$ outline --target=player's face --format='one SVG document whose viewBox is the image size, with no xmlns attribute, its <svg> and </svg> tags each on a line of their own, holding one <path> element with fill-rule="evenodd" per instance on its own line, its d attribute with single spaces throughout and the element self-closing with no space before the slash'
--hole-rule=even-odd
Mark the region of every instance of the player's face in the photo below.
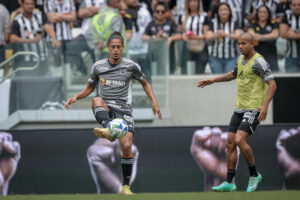
<svg viewBox="0 0 300 200">
<path fill-rule="evenodd" d="M 294 14 L 298 16 L 300 15 L 300 0 L 292 0 L 291 3 L 291 9 Z"/>
<path fill-rule="evenodd" d="M 247 38 L 241 37 L 240 37 L 238 41 L 239 45 L 239 48 L 242 55 L 246 56 L 250 54 L 253 49 L 253 44 L 250 43 Z"/>
<path fill-rule="evenodd" d="M 108 46 L 109 54 L 110 52 L 110 57 L 114 60 L 119 60 L 121 58 L 122 52 L 124 48 L 124 47 L 121 40 L 119 39 L 112 39 L 109 45 Z"/>
</svg>

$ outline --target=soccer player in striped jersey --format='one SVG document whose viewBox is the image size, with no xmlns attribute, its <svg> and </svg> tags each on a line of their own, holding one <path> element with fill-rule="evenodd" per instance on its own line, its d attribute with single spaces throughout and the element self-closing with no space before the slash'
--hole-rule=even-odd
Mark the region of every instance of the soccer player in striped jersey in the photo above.
<svg viewBox="0 0 300 200">
<path fill-rule="evenodd" d="M 246 32 L 241 34 L 238 41 L 239 43 L 239 48 L 242 55 L 239 58 L 233 71 L 216 77 L 202 80 L 197 83 L 197 86 L 202 88 L 213 83 L 229 81 L 237 79 L 237 90 L 236 107 L 231 119 L 229 126 L 229 131 L 227 141 L 227 177 L 226 181 L 219 185 L 211 188 L 212 191 L 225 192 L 231 192 L 236 190 L 235 179 L 237 156 L 237 146 L 239 147 L 248 165 L 250 175 L 247 192 L 252 192 L 256 190 L 262 179 L 261 173 L 257 172 L 253 154 L 251 148 L 247 142 L 247 138 L 252 135 L 259 124 L 266 119 L 269 105 L 276 90 L 276 84 L 269 65 L 263 57 L 254 51 L 254 38 L 252 34 Z"/>
<path fill-rule="evenodd" d="M 119 139 L 122 152 L 122 157 L 121 161 L 123 173 L 123 183 L 122 194 L 132 194 L 129 183 L 131 177 L 133 162 L 134 162 L 132 150 L 132 145 L 134 130 L 134 120 L 132 116 L 132 109 L 131 105 L 132 101 L 132 81 L 135 80 L 139 81 L 145 92 L 152 101 L 152 109 L 154 114 L 158 114 L 160 120 L 162 117 L 159 106 L 151 86 L 148 82 L 139 65 L 131 60 L 121 57 L 124 46 L 124 39 L 119 32 L 113 32 L 110 36 L 107 42 L 107 47 L 109 51 L 109 58 L 103 59 L 95 63 L 92 68 L 89 82 L 85 88 L 73 97 L 67 100 L 65 107 L 69 108 L 70 104 L 74 103 L 78 100 L 86 97 L 93 92 L 98 84 L 98 96 L 93 99 L 93 109 L 95 117 L 98 122 L 104 128 L 95 128 L 94 132 L 98 137 L 107 139 L 111 141 L 115 141 L 109 134 L 107 126 L 110 121 L 115 118 L 121 118 L 127 122 L 129 131 L 124 137 Z"/>
</svg>

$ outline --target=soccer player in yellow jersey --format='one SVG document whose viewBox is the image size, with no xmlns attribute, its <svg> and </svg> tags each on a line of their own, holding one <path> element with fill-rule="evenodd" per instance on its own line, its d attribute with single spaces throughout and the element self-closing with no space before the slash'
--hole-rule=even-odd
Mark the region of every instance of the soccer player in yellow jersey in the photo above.
<svg viewBox="0 0 300 200">
<path fill-rule="evenodd" d="M 262 179 L 261 174 L 257 172 L 253 154 L 251 148 L 247 142 L 247 138 L 252 134 L 253 134 L 259 123 L 265 120 L 267 115 L 268 107 L 276 90 L 276 83 L 272 74 L 270 66 L 262 56 L 254 51 L 254 37 L 250 33 L 246 32 L 241 34 L 238 41 L 241 54 L 237 61 L 236 66 L 233 71 L 216 77 L 202 80 L 197 83 L 197 87 L 202 88 L 213 83 L 229 81 L 237 79 L 237 95 L 235 109 L 230 122 L 226 148 L 227 148 L 227 177 L 226 181 L 219 185 L 211 188 L 212 191 L 225 192 L 231 192 L 236 190 L 235 180 L 235 176 L 237 160 L 237 146 L 239 147 L 248 165 L 250 174 L 247 192 L 251 192 L 255 191 Z"/>
</svg>

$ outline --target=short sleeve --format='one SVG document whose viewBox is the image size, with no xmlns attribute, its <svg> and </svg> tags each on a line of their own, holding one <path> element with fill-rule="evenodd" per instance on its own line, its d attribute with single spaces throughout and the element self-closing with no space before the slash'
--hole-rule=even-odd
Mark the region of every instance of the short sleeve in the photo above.
<svg viewBox="0 0 300 200">
<path fill-rule="evenodd" d="M 234 30 L 236 30 L 241 29 L 241 28 L 238 21 L 235 21 L 234 24 Z"/>
<path fill-rule="evenodd" d="M 99 82 L 99 78 L 97 74 L 95 69 L 95 65 L 92 66 L 94 67 L 92 67 L 90 76 L 88 80 L 88 83 L 94 88 L 97 84 Z"/>
<path fill-rule="evenodd" d="M 275 22 L 273 23 L 272 24 L 272 30 L 275 30 L 279 28 L 279 24 Z"/>
<path fill-rule="evenodd" d="M 170 35 L 174 35 L 178 33 L 177 28 L 177 26 L 175 22 L 171 21 L 171 28 Z"/>
<path fill-rule="evenodd" d="M 210 25 L 210 21 L 208 17 L 209 16 L 205 16 L 204 22 L 203 25 L 208 25 L 209 26 Z"/>
<path fill-rule="evenodd" d="M 147 35 L 151 36 L 151 30 L 150 32 L 151 27 L 151 23 L 149 23 L 146 28 L 144 34 Z"/>
<path fill-rule="evenodd" d="M 285 12 L 284 15 L 282 19 L 282 23 L 281 21 L 282 24 L 288 24 L 286 25 L 290 26 L 288 22 L 287 15 Z"/>
<path fill-rule="evenodd" d="M 114 16 L 111 22 L 111 28 L 112 32 L 116 31 L 121 33 L 122 31 L 123 23 L 123 19 L 118 15 L 116 16 Z"/>
<path fill-rule="evenodd" d="M 258 57 L 255 62 L 252 68 L 253 73 L 254 73 L 262 78 L 265 82 L 269 80 L 273 80 L 274 78 L 274 77 L 271 70 L 270 66 L 266 60 L 262 57 Z"/>
<path fill-rule="evenodd" d="M 135 62 L 135 66 L 133 70 L 133 75 L 132 73 L 133 78 L 139 81 L 142 81 L 146 78 L 144 74 L 141 70 L 141 67 L 136 63 Z"/>
<path fill-rule="evenodd" d="M 53 5 L 53 1 L 51 0 L 46 0 L 48 1 L 44 1 L 44 11 L 46 14 L 50 12 L 55 12 Z"/>
<path fill-rule="evenodd" d="M 17 20 L 14 20 L 13 22 L 11 34 L 14 34 L 20 37 L 21 36 L 19 24 Z"/>
</svg>

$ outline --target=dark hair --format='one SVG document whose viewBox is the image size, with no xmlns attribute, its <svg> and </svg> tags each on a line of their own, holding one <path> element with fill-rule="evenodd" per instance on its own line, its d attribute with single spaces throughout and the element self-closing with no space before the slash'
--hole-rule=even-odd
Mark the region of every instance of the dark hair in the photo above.
<svg viewBox="0 0 300 200">
<path fill-rule="evenodd" d="M 155 9 L 156 10 L 158 6 L 163 6 L 165 9 L 166 12 L 167 10 L 168 9 L 166 5 L 163 1 L 159 1 L 157 4 L 156 3 L 154 7 Z"/>
<path fill-rule="evenodd" d="M 107 46 L 110 44 L 111 40 L 116 39 L 117 39 L 121 40 L 123 47 L 124 45 L 124 39 L 121 34 L 121 33 L 116 31 L 112 33 L 109 38 L 107 42 Z"/>
<path fill-rule="evenodd" d="M 258 23 L 259 19 L 258 18 L 258 14 L 259 10 L 263 7 L 265 7 L 268 13 L 267 24 L 271 24 L 272 22 L 272 15 L 270 10 L 267 6 L 263 5 L 261 5 L 257 10 L 255 17 L 256 23 Z"/>
<path fill-rule="evenodd" d="M 25 0 L 21 0 L 21 1 L 23 4 Z M 37 0 L 33 0 L 35 4 L 35 2 Z"/>
<path fill-rule="evenodd" d="M 229 11 L 230 11 L 229 18 L 228 20 L 231 21 L 232 17 L 232 11 L 229 4 L 224 2 L 222 4 L 221 2 L 217 8 L 217 11 L 218 23 L 220 23 L 220 19 L 219 15 L 218 11 L 219 13 L 219 8 L 224 5 L 228 7 Z"/>
</svg>

